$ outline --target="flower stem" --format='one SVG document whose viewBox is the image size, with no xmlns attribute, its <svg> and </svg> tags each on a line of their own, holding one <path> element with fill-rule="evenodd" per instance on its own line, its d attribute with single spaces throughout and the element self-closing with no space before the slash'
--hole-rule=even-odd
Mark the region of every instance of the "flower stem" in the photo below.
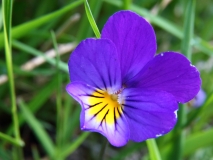
<svg viewBox="0 0 213 160">
<path fill-rule="evenodd" d="M 146 141 L 148 148 L 150 156 L 150 160 L 161 160 L 161 157 L 156 143 L 155 139 L 150 139 L 146 140 Z"/>
</svg>

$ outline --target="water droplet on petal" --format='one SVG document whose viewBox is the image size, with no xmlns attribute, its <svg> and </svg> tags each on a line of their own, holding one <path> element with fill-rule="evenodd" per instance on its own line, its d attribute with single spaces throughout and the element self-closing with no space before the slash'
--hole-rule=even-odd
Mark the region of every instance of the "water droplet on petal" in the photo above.
<svg viewBox="0 0 213 160">
<path fill-rule="evenodd" d="M 156 137 L 158 137 L 162 136 L 162 134 L 157 134 Z"/>
<path fill-rule="evenodd" d="M 190 64 L 191 67 L 196 67 L 194 65 Z"/>
<path fill-rule="evenodd" d="M 176 117 L 177 119 L 177 113 L 178 109 L 174 111 Z"/>
<path fill-rule="evenodd" d="M 161 52 L 161 56 L 164 56 L 163 52 L 162 54 Z"/>
</svg>

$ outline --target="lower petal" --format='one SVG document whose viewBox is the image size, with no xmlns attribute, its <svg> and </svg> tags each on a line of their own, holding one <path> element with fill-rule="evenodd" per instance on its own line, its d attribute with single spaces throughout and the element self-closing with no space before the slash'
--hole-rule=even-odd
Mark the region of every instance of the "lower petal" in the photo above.
<svg viewBox="0 0 213 160">
<path fill-rule="evenodd" d="M 150 138 L 155 138 L 164 134 L 168 133 L 174 127 L 176 123 L 177 117 L 176 113 L 178 108 L 178 105 L 174 96 L 166 92 L 160 91 L 158 92 L 150 90 L 145 90 L 138 88 L 128 88 L 130 89 L 125 89 L 122 94 L 123 97 L 126 97 L 124 104 L 123 103 L 124 109 L 124 114 L 126 117 L 129 124 L 130 130 L 130 140 L 132 140 L 138 142 L 143 141 Z"/>
<path fill-rule="evenodd" d="M 128 141 L 129 137 L 129 129 L 128 124 L 125 117 L 123 113 L 122 106 L 110 99 L 110 97 L 107 91 L 101 90 L 79 82 L 73 82 L 68 85 L 66 89 L 69 94 L 76 100 L 80 103 L 82 108 L 80 121 L 81 119 L 81 129 L 91 131 L 98 132 L 105 136 L 111 144 L 118 147 L 121 146 L 125 145 Z"/>
</svg>

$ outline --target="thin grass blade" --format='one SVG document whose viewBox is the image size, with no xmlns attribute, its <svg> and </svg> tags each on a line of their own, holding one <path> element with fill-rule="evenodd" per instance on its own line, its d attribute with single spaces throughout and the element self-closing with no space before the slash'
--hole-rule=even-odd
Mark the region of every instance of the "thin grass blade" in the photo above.
<svg viewBox="0 0 213 160">
<path fill-rule="evenodd" d="M 28 106 L 26 106 L 22 100 L 19 100 L 18 104 L 19 104 L 21 111 L 23 115 L 24 116 L 27 123 L 31 128 L 37 137 L 44 149 L 50 157 L 53 157 L 55 153 L 55 148 L 53 143 L 51 139 L 48 135 L 44 128 L 43 127 L 28 108 Z"/>
<path fill-rule="evenodd" d="M 84 2 L 86 14 L 87 14 L 87 17 L 94 32 L 97 38 L 100 38 L 101 34 L 100 36 L 100 32 L 94 19 L 91 11 L 90 8 L 89 4 L 87 0 L 84 1 Z"/>
<path fill-rule="evenodd" d="M 146 140 L 146 142 L 148 147 L 150 158 L 152 160 L 161 160 L 161 158 L 157 145 L 155 141 L 155 139 L 150 139 Z"/>
<path fill-rule="evenodd" d="M 21 38 L 34 29 L 35 29 L 57 18 L 63 15 L 68 12 L 77 7 L 84 2 L 82 1 L 84 0 L 77 0 L 63 8 L 59 10 L 49 14 L 36 19 L 25 23 L 13 28 L 12 31 L 12 37 L 15 39 Z M 3 47 L 4 38 L 3 33 L 0 33 L 0 48 Z"/>
</svg>

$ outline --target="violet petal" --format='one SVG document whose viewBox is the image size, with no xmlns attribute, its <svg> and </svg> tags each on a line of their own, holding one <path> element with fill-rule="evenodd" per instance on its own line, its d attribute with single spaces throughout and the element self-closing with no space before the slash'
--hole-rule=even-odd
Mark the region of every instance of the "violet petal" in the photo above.
<svg viewBox="0 0 213 160">
<path fill-rule="evenodd" d="M 132 79 L 131 84 L 132 87 L 140 87 L 140 88 L 156 90 L 165 91 L 172 94 L 176 99 L 179 102 L 185 103 L 192 99 L 197 94 L 200 89 L 201 81 L 200 76 L 198 71 L 194 66 L 190 64 L 190 62 L 186 57 L 181 54 L 173 52 L 166 52 L 158 55 L 149 62 L 146 65 L 140 73 Z"/>
<path fill-rule="evenodd" d="M 110 40 L 104 39 L 87 39 L 83 41 L 82 41 L 73 52 L 70 57 L 68 65 L 69 65 L 69 70 L 71 82 L 78 81 L 80 81 L 100 89 L 104 89 L 106 90 L 109 88 L 114 90 L 108 92 L 115 92 L 121 88 L 121 83 L 120 64 L 118 58 L 116 49 L 114 45 Z"/>
<path fill-rule="evenodd" d="M 151 25 L 143 18 L 137 14 L 133 12 L 129 11 L 119 11 L 114 14 L 109 18 L 104 27 L 102 31 L 101 38 L 106 38 L 112 40 L 115 45 L 117 49 L 119 56 L 121 67 L 121 71 L 123 83 L 128 83 L 127 81 L 139 72 L 148 61 L 153 58 L 156 51 L 156 39 L 154 31 Z"/>
<path fill-rule="evenodd" d="M 166 92 L 160 91 L 145 90 L 140 88 L 125 88 L 122 94 L 123 97 L 126 97 L 124 105 L 124 114 L 126 117 L 129 124 L 130 136 L 130 140 L 138 142 L 151 138 L 155 138 L 164 134 L 168 133 L 174 127 L 175 123 L 176 125 L 178 104 L 174 96 Z"/>
</svg>

